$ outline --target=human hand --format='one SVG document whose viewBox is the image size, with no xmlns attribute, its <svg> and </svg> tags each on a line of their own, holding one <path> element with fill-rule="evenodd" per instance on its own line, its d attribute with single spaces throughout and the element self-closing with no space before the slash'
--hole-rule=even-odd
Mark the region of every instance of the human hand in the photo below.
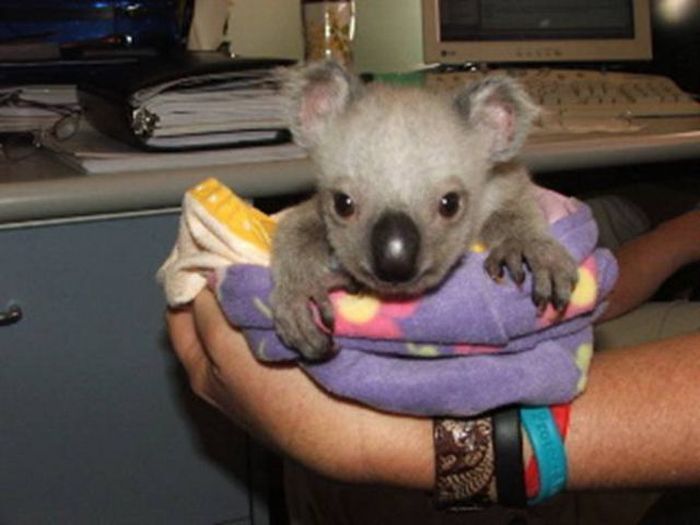
<svg viewBox="0 0 700 525">
<path fill-rule="evenodd" d="M 185 309 L 168 311 L 167 318 L 173 349 L 185 368 L 194 392 L 258 438 L 308 467 L 335 479 L 347 481 L 382 482 L 400 486 L 429 489 L 433 483 L 432 425 L 431 420 L 383 413 L 340 400 L 323 391 L 296 366 L 263 364 L 255 360 L 240 333 L 233 329 L 223 315 L 214 296 L 205 290 Z"/>
</svg>

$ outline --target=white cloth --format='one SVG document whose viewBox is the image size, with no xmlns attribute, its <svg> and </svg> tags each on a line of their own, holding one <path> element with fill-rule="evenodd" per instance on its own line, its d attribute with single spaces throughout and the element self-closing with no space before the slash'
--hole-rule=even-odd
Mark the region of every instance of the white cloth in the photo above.
<svg viewBox="0 0 700 525">
<path fill-rule="evenodd" d="M 172 307 L 181 306 L 189 302 L 206 286 L 208 276 L 217 270 L 236 263 L 269 264 L 269 254 L 233 234 L 227 225 L 222 223 L 199 202 L 189 191 L 183 199 L 182 214 L 176 243 L 169 256 L 157 273 L 157 278 L 163 287 L 168 305 Z"/>
</svg>

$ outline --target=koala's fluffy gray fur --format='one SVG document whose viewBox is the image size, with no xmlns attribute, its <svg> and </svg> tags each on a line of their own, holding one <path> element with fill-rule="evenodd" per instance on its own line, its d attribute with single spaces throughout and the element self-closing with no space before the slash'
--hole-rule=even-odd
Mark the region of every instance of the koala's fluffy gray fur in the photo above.
<svg viewBox="0 0 700 525">
<path fill-rule="evenodd" d="M 503 74 L 489 77 L 450 96 L 413 88 L 366 85 L 331 61 L 284 70 L 283 92 L 289 104 L 289 124 L 296 142 L 308 149 L 316 171 L 318 192 L 311 199 L 290 210 L 280 222 L 273 244 L 272 273 L 275 286 L 271 298 L 276 328 L 284 342 L 312 360 L 331 355 L 333 315 L 327 291 L 338 286 L 367 288 L 381 295 L 402 296 L 416 295 L 439 284 L 474 240 L 481 240 L 491 249 L 484 267 L 494 279 L 501 276 L 505 267 L 516 282 L 524 280 L 524 263 L 533 273 L 533 299 L 540 308 L 550 301 L 560 309 L 568 303 L 577 272 L 573 258 L 549 235 L 547 225 L 532 196 L 532 184 L 525 168 L 513 160 L 525 139 L 538 109 L 517 83 Z M 315 302 L 328 331 L 323 331 L 313 322 L 308 300 Z"/>
</svg>

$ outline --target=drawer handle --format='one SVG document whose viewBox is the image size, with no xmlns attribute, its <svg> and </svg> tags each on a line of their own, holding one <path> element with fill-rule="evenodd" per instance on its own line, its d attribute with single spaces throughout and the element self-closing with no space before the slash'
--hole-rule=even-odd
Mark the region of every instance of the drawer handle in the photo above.
<svg viewBox="0 0 700 525">
<path fill-rule="evenodd" d="M 4 311 L 0 312 L 0 326 L 5 326 L 17 323 L 22 319 L 23 313 L 21 307 L 17 305 L 12 304 Z"/>
</svg>

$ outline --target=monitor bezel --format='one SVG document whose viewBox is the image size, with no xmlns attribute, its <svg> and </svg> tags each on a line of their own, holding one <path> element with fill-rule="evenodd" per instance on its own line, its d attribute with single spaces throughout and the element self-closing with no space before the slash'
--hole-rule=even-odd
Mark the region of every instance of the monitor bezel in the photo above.
<svg viewBox="0 0 700 525">
<path fill-rule="evenodd" d="M 537 40 L 481 41 L 440 41 L 439 0 L 422 0 L 423 40 L 424 61 L 428 64 L 461 64 L 555 62 L 610 62 L 644 60 L 650 60 L 652 56 L 650 9 L 648 0 L 633 0 L 634 24 L 634 37 L 629 39 L 605 39 Z"/>
</svg>

